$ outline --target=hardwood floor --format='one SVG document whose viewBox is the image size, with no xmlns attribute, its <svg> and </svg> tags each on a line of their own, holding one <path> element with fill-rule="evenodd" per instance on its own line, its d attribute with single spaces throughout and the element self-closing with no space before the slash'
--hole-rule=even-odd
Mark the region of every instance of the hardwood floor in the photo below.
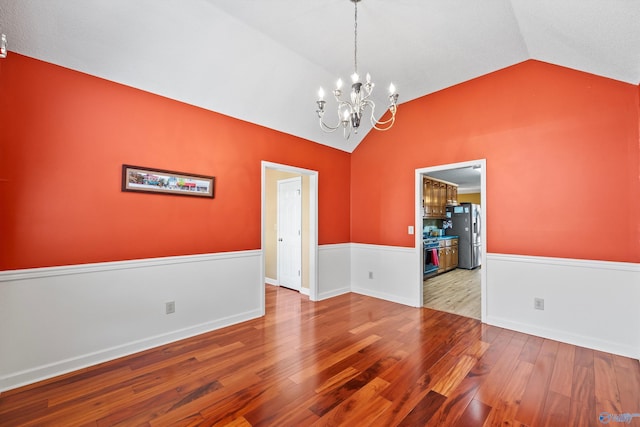
<svg viewBox="0 0 640 427">
<path fill-rule="evenodd" d="M 423 308 L 412 308 L 352 293 L 315 303 L 291 290 L 267 286 L 266 316 L 5 393 L 0 394 L 0 426 L 171 426 L 220 425 L 243 426 L 371 425 L 380 426 L 598 426 L 600 413 L 620 414 L 640 412 L 640 366 L 636 360 L 582 348 L 481 324 L 478 320 Z M 640 425 L 640 417 L 625 425 Z"/>
<path fill-rule="evenodd" d="M 461 269 L 457 269 L 429 278 L 424 281 L 423 290 L 423 305 L 428 308 L 443 311 L 477 319 L 481 319 L 481 290 L 480 267 L 472 270 Z"/>
</svg>

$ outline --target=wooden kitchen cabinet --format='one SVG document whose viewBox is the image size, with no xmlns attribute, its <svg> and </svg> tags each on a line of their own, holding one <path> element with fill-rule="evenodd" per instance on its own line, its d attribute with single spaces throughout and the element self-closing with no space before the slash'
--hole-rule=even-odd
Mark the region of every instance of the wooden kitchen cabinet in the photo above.
<svg viewBox="0 0 640 427">
<path fill-rule="evenodd" d="M 458 187 L 454 185 L 447 185 L 447 204 L 450 205 L 456 205 L 458 204 L 457 191 Z"/>
<path fill-rule="evenodd" d="M 432 216 L 437 218 L 442 217 L 440 206 L 441 206 L 442 202 L 440 191 L 440 186 L 438 180 L 431 180 L 431 193 L 432 199 L 431 208 Z"/>
<path fill-rule="evenodd" d="M 451 253 L 449 261 L 448 265 L 447 263 L 448 270 L 456 269 L 458 266 L 459 261 L 458 244 L 458 239 L 451 239 Z"/>
<path fill-rule="evenodd" d="M 449 183 L 425 176 L 423 179 L 423 198 L 424 218 L 437 218 L 444 219 L 446 216 L 446 205 L 457 205 L 457 185 Z"/>
<path fill-rule="evenodd" d="M 458 268 L 458 239 L 440 239 L 439 242 L 438 255 L 439 263 L 439 267 L 436 273 L 439 274 Z"/>
<path fill-rule="evenodd" d="M 451 247 L 445 247 L 445 254 L 444 271 L 449 271 L 451 268 L 451 260 L 452 262 L 451 253 Z"/>
<path fill-rule="evenodd" d="M 447 184 L 443 182 L 438 182 L 438 191 L 439 193 L 437 209 L 438 215 L 443 218 L 446 217 L 447 194 Z"/>
<path fill-rule="evenodd" d="M 431 179 L 424 177 L 423 180 L 423 197 L 424 217 L 432 217 L 433 213 L 431 209 L 433 203 L 432 199 L 432 194 Z"/>
<path fill-rule="evenodd" d="M 448 239 L 444 240 L 445 244 L 444 261 L 444 271 L 452 270 L 458 267 L 458 239 Z"/>
</svg>

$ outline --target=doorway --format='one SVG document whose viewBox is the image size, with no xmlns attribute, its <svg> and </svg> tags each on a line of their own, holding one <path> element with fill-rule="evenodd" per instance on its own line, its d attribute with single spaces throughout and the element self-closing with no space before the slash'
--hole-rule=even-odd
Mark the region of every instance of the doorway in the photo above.
<svg viewBox="0 0 640 427">
<path fill-rule="evenodd" d="M 318 175 L 316 171 L 299 168 L 292 166 L 263 161 L 262 165 L 261 246 L 261 275 L 263 283 L 270 285 L 279 285 L 282 280 L 278 271 L 278 235 L 279 229 L 277 212 L 278 196 L 278 181 L 296 179 L 301 182 L 301 201 L 300 215 L 301 219 L 300 236 L 300 251 L 301 259 L 299 292 L 309 296 L 310 300 L 317 300 L 318 286 L 317 259 L 318 255 L 317 218 L 317 191 Z"/>
<path fill-rule="evenodd" d="M 435 306 L 431 308 L 448 311 L 482 320 L 486 317 L 486 177 L 486 159 L 481 159 L 472 161 L 428 167 L 416 170 L 416 247 L 419 261 L 419 284 L 420 306 L 425 306 L 425 301 Z M 423 196 L 423 190 L 422 179 L 425 175 L 458 185 L 462 192 L 457 199 L 480 205 L 480 228 L 483 232 L 480 237 L 481 244 L 480 259 L 480 267 L 473 270 L 456 269 L 437 276 L 430 276 L 425 282 L 424 277 L 424 262 L 425 252 L 423 248 L 423 225 L 428 230 L 442 227 L 437 221 L 423 221 L 424 209 L 422 204 Z M 460 301 L 459 310 L 455 310 L 456 300 Z M 473 191 L 468 189 L 474 186 Z"/>
</svg>

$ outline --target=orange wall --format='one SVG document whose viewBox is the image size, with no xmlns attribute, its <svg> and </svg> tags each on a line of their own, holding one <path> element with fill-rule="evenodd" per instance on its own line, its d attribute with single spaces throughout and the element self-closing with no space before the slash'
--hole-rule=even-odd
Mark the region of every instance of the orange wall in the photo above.
<svg viewBox="0 0 640 427">
<path fill-rule="evenodd" d="M 260 160 L 265 160 L 319 171 L 319 244 L 354 242 L 413 247 L 413 237 L 405 232 L 414 219 L 414 173 L 417 168 L 481 158 L 487 158 L 488 252 L 640 262 L 640 122 L 640 88 L 635 86 L 531 60 L 402 105 L 394 129 L 385 133 L 371 133 L 352 155 L 245 122 L 12 53 L 0 62 L 0 270 L 250 249 L 260 247 Z M 216 196 L 214 200 L 120 192 L 121 163 L 216 175 Z"/>
<path fill-rule="evenodd" d="M 255 125 L 97 78 L 12 53 L 2 63 L 0 70 L 0 205 L 0 270 L 178 255 L 256 249 L 260 247 L 261 160 L 276 162 L 319 171 L 319 244 L 348 242 L 349 236 L 349 188 L 343 184 L 350 181 L 349 154 Z M 216 176 L 215 199 L 120 192 L 122 163 Z"/>
<path fill-rule="evenodd" d="M 386 133 L 371 133 L 352 155 L 351 170 L 352 183 L 351 242 L 413 247 L 414 238 L 406 233 L 407 226 L 414 223 L 414 169 L 483 158 L 487 158 L 487 252 L 614 261 L 640 262 L 640 183 L 639 92 L 636 86 L 536 61 L 522 63 L 401 105 L 395 127 Z"/>
</svg>

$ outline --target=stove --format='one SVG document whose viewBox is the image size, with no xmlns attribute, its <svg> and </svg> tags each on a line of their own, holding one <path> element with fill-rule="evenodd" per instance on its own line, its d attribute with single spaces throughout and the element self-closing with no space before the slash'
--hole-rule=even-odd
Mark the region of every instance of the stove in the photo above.
<svg viewBox="0 0 640 427">
<path fill-rule="evenodd" d="M 437 272 L 439 268 L 439 262 L 437 252 L 439 248 L 439 240 L 433 237 L 423 238 L 424 265 L 424 275 L 426 276 Z"/>
<path fill-rule="evenodd" d="M 439 246 L 439 242 L 438 238 L 432 237 L 428 238 L 424 238 L 423 241 L 423 245 L 425 249 L 430 248 L 434 248 Z"/>
</svg>

